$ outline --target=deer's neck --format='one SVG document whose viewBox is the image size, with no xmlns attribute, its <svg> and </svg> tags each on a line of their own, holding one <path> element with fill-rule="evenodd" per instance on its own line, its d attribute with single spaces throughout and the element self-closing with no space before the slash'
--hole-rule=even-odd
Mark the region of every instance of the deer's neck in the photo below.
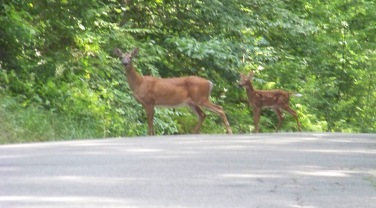
<svg viewBox="0 0 376 208">
<path fill-rule="evenodd" d="M 138 73 L 133 66 L 133 65 L 131 62 L 129 65 L 125 67 L 125 72 L 129 85 L 133 91 L 139 87 L 142 84 L 143 80 L 143 76 Z"/>
<path fill-rule="evenodd" d="M 251 83 L 252 82 L 247 82 L 249 83 L 245 86 L 247 94 L 249 99 L 254 99 L 252 98 L 256 95 L 256 91 L 253 87 Z"/>
</svg>

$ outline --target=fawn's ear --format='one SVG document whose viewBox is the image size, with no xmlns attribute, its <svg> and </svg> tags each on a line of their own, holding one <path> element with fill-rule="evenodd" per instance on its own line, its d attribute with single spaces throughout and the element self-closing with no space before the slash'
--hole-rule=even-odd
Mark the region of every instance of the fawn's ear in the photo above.
<svg viewBox="0 0 376 208">
<path fill-rule="evenodd" d="M 250 71 L 249 75 L 248 76 L 249 80 L 253 80 L 252 79 L 254 75 L 254 71 Z"/>
<path fill-rule="evenodd" d="M 139 51 L 139 48 L 135 48 L 135 50 L 134 48 L 131 54 L 132 57 L 137 56 Z"/>
<path fill-rule="evenodd" d="M 121 57 L 123 53 L 122 52 L 119 48 L 115 48 L 114 51 L 115 54 L 119 57 Z"/>
</svg>

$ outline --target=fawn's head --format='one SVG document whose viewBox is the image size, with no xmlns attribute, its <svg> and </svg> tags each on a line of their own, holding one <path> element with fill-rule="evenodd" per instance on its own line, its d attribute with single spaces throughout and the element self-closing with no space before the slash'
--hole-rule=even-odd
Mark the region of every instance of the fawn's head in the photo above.
<svg viewBox="0 0 376 208">
<path fill-rule="evenodd" d="M 245 75 L 241 73 L 240 75 L 239 86 L 242 87 L 246 87 L 251 81 L 252 83 L 253 75 L 254 77 L 254 73 L 252 70 L 247 77 L 246 75 Z"/>
<path fill-rule="evenodd" d="M 115 48 L 114 51 L 115 54 L 119 57 L 122 62 L 122 63 L 124 66 L 128 66 L 132 61 L 132 58 L 135 57 L 138 53 L 139 49 L 137 48 L 133 49 L 132 51 L 127 53 L 123 53 L 119 48 Z"/>
</svg>

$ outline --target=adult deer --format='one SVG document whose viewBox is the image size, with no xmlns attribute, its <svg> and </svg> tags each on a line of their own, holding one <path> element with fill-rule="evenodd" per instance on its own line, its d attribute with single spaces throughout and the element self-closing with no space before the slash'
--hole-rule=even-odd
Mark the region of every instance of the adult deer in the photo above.
<svg viewBox="0 0 376 208">
<path fill-rule="evenodd" d="M 289 105 L 289 98 L 291 95 L 300 97 L 302 95 L 296 93 L 288 92 L 281 90 L 257 90 L 253 88 L 252 81 L 254 74 L 252 70 L 247 77 L 246 75 L 240 74 L 240 78 L 239 85 L 244 87 L 246 90 L 249 104 L 253 107 L 255 133 L 259 133 L 259 120 L 262 108 L 270 108 L 274 110 L 278 117 L 278 124 L 276 128 L 278 132 L 284 119 L 282 112 L 284 110 L 290 113 L 294 117 L 296 121 L 298 126 L 298 130 L 301 131 L 301 126 L 297 114 Z"/>
<path fill-rule="evenodd" d="M 173 78 L 158 78 L 150 76 L 143 76 L 136 71 L 131 60 L 138 54 L 138 48 L 128 53 L 123 53 L 120 49 L 116 48 L 114 51 L 116 55 L 120 58 L 125 70 L 125 73 L 130 87 L 136 100 L 143 105 L 146 112 L 148 125 L 148 131 L 149 135 L 155 135 L 153 122 L 155 110 L 154 108 L 158 106 L 170 107 L 189 106 L 198 117 L 198 122 L 193 131 L 195 133 L 199 133 L 203 122 L 206 116 L 201 107 L 205 108 L 219 114 L 225 124 L 227 133 L 230 134 L 232 131 L 224 111 L 221 106 L 211 103 L 209 99 L 213 85 L 211 81 L 196 76 L 192 76 Z"/>
</svg>

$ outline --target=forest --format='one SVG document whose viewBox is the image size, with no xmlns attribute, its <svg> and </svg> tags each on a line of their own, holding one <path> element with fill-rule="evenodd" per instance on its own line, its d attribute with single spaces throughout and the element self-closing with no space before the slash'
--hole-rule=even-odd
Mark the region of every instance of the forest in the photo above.
<svg viewBox="0 0 376 208">
<path fill-rule="evenodd" d="M 302 97 L 290 98 L 291 107 L 296 110 L 304 132 L 329 132 L 376 133 L 376 17 L 376 1 L 370 0 L 156 0 L 6 0 L 0 6 L 0 143 L 13 143 L 98 138 L 145 136 L 148 132 L 145 110 L 135 99 L 124 75 L 124 67 L 114 52 L 115 47 L 127 52 L 139 47 L 139 55 L 133 60 L 138 73 L 162 78 L 195 75 L 211 80 L 214 84 L 211 101 L 223 107 L 234 134 L 248 134 L 254 131 L 253 114 L 244 89 L 238 87 L 240 73 L 247 74 L 251 71 L 256 72 L 252 83 L 257 90 L 281 89 L 302 94 Z M 154 120 L 156 135 L 190 134 L 197 122 L 197 117 L 187 108 L 157 108 Z M 222 120 L 214 113 L 205 110 L 207 116 L 200 133 L 207 134 L 224 134 L 225 130 Z M 260 121 L 260 133 L 274 132 L 279 118 L 271 110 L 263 109 Z M 285 112 L 285 119 L 280 132 L 294 132 L 298 130 L 294 118 Z"/>
</svg>

